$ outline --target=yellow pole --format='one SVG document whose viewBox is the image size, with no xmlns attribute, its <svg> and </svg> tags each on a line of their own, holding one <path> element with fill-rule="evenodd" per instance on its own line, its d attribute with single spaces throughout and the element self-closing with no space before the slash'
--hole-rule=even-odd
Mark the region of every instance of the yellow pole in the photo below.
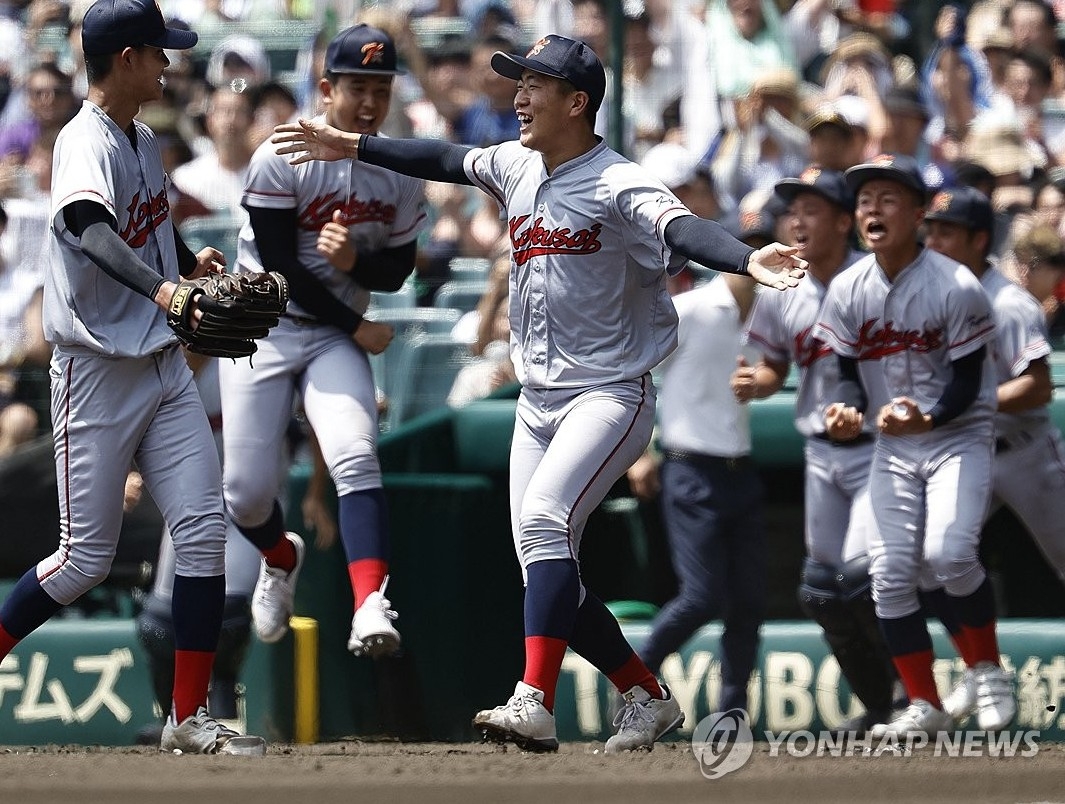
<svg viewBox="0 0 1065 804">
<path fill-rule="evenodd" d="M 290 626 L 294 636 L 294 742 L 301 744 L 317 743 L 319 735 L 319 684 L 318 661 L 318 624 L 315 619 L 307 617 L 291 617 Z"/>
</svg>

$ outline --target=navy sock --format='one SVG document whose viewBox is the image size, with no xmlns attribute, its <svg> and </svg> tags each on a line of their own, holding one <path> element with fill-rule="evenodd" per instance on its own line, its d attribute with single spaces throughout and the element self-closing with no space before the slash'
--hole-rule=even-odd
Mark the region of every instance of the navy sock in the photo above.
<svg viewBox="0 0 1065 804">
<path fill-rule="evenodd" d="M 0 611 L 0 625 L 12 637 L 18 640 L 23 639 L 48 620 L 63 607 L 42 589 L 36 575 L 36 567 L 27 571 L 20 579 L 5 601 Z"/>
<path fill-rule="evenodd" d="M 633 649 L 623 635 L 617 620 L 601 600 L 586 589 L 585 599 L 579 608 L 570 638 L 570 648 L 587 660 L 607 676 L 623 667 L 633 654 Z"/>
<path fill-rule="evenodd" d="M 932 650 L 931 638 L 927 628 L 924 611 L 919 610 L 904 617 L 892 619 L 879 618 L 880 626 L 890 653 L 894 657 Z"/>
<path fill-rule="evenodd" d="M 985 577 L 980 586 L 970 595 L 963 597 L 948 596 L 950 603 L 957 616 L 960 625 L 972 628 L 981 628 L 995 620 L 995 602 L 993 589 L 989 578 Z"/>
<path fill-rule="evenodd" d="M 379 487 L 345 494 L 338 499 L 338 514 L 340 535 L 348 563 L 365 559 L 376 559 L 388 563 L 389 557 L 388 521 L 386 501 L 383 489 Z"/>
<path fill-rule="evenodd" d="M 172 606 L 175 650 L 213 652 L 217 649 L 225 602 L 225 576 L 191 577 L 176 575 L 174 579 Z"/>
<path fill-rule="evenodd" d="M 527 585 L 524 604 L 525 637 L 540 636 L 568 640 L 574 625 L 579 597 L 579 572 L 575 561 L 570 559 L 536 561 L 527 567 Z"/>
<path fill-rule="evenodd" d="M 261 551 L 267 551 L 276 546 L 284 534 L 284 517 L 279 503 L 275 500 L 270 516 L 265 522 L 258 526 L 250 527 L 237 526 L 242 534 Z"/>
<path fill-rule="evenodd" d="M 954 637 L 961 631 L 962 625 L 955 607 L 944 589 L 941 587 L 936 589 L 919 591 L 919 598 L 926 614 L 936 617 L 943 625 L 949 634 Z"/>
</svg>

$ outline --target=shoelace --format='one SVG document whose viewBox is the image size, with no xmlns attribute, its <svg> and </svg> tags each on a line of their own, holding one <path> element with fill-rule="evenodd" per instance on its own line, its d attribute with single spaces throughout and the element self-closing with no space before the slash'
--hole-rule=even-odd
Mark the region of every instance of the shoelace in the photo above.
<svg viewBox="0 0 1065 804">
<path fill-rule="evenodd" d="M 378 600 L 380 604 L 382 613 L 389 619 L 394 621 L 399 618 L 397 612 L 390 608 L 391 604 L 389 600 L 384 595 L 390 579 L 390 575 L 386 575 L 379 590 L 380 596 Z"/>
<path fill-rule="evenodd" d="M 613 725 L 621 731 L 632 730 L 639 730 L 647 726 L 654 726 L 655 719 L 645 702 L 632 701 L 628 703 L 618 712 L 613 721 Z"/>
<path fill-rule="evenodd" d="M 495 708 L 498 710 L 504 710 L 509 708 L 518 714 L 524 715 L 528 715 L 528 707 L 530 702 L 538 703 L 537 699 L 531 694 L 525 695 L 513 695 L 505 704 Z"/>
</svg>

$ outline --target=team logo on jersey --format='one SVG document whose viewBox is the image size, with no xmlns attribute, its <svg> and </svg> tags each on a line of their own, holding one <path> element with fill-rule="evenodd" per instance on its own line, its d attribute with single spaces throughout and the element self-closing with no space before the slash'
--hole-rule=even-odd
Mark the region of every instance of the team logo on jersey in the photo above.
<svg viewBox="0 0 1065 804">
<path fill-rule="evenodd" d="M 801 368 L 808 368 L 818 360 L 831 354 L 833 350 L 821 339 L 811 337 L 812 327 L 807 327 L 794 335 L 794 342 L 795 362 Z"/>
<path fill-rule="evenodd" d="M 360 199 L 356 197 L 350 197 L 343 201 L 338 200 L 339 192 L 334 192 L 313 198 L 299 214 L 298 225 L 301 229 L 318 232 L 330 221 L 335 210 L 340 209 L 342 213 L 342 223 L 347 226 L 363 223 L 379 223 L 392 224 L 397 218 L 397 205 L 384 202 L 379 199 Z"/>
<path fill-rule="evenodd" d="M 874 360 L 893 354 L 908 350 L 920 353 L 931 352 L 943 346 L 943 328 L 928 328 L 922 331 L 916 329 L 906 330 L 896 329 L 891 321 L 886 322 L 880 329 L 876 329 L 880 319 L 875 318 L 866 320 L 859 329 L 857 345 L 859 359 Z"/>
<path fill-rule="evenodd" d="M 539 55 L 544 48 L 551 42 L 547 37 L 541 39 L 533 45 L 526 55 L 527 59 Z"/>
<path fill-rule="evenodd" d="M 385 47 L 384 43 L 378 42 L 370 42 L 362 46 L 361 51 L 363 55 L 362 64 L 366 66 L 383 63 L 385 51 Z"/>
<path fill-rule="evenodd" d="M 146 244 L 149 234 L 168 218 L 170 209 L 165 189 L 160 189 L 159 193 L 155 196 L 142 201 L 140 191 L 134 194 L 126 209 L 128 216 L 126 224 L 119 236 L 132 248 L 141 248 Z"/>
<path fill-rule="evenodd" d="M 531 216 L 523 215 L 509 219 L 509 230 L 515 264 L 521 266 L 534 257 L 552 254 L 564 254 L 583 255 L 597 253 L 603 247 L 598 238 L 603 225 L 598 223 L 589 228 L 573 231 L 569 228 L 559 227 L 550 230 L 543 227 L 543 218 L 536 218 L 530 225 L 524 226 Z"/>
</svg>

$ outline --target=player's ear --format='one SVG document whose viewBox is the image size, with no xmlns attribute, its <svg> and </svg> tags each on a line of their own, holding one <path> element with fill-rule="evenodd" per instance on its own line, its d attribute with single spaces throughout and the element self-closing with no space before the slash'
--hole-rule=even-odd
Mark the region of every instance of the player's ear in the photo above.
<svg viewBox="0 0 1065 804">
<path fill-rule="evenodd" d="M 571 94 L 571 108 L 570 113 L 572 117 L 578 118 L 583 116 L 590 101 L 590 96 L 585 91 L 577 90 Z"/>
<path fill-rule="evenodd" d="M 332 100 L 332 95 L 335 90 L 334 84 L 326 77 L 322 77 L 319 82 L 319 90 L 322 96 L 323 102 L 330 103 Z"/>
</svg>

